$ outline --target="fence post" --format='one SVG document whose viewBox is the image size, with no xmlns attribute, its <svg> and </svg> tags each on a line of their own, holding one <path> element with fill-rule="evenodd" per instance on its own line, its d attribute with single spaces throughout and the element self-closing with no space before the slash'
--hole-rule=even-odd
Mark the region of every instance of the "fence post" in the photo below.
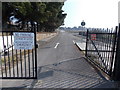
<svg viewBox="0 0 120 90">
<path fill-rule="evenodd" d="M 87 28 L 86 37 L 86 46 L 85 55 L 87 58 L 87 53 L 88 41 L 88 30 Z"/>
<path fill-rule="evenodd" d="M 119 24 L 118 31 L 117 40 L 116 53 L 115 61 L 113 75 L 113 79 L 116 81 L 120 81 L 120 22 Z"/>
<path fill-rule="evenodd" d="M 36 45 L 37 41 L 36 43 L 37 37 L 36 39 L 37 29 L 39 29 L 35 26 L 38 26 L 34 24 L 33 28 L 34 30 L 34 36 L 35 34 L 34 38 L 35 48 L 35 71 L 36 75 L 35 73 L 35 79 L 37 79 L 37 51 L 38 45 Z"/>
<path fill-rule="evenodd" d="M 110 75 L 113 80 L 113 71 L 112 73 L 113 66 L 114 62 L 113 64 L 114 60 L 116 53 L 115 54 L 116 50 L 116 43 L 117 39 L 116 41 L 118 32 L 118 26 L 116 26 L 114 34 L 114 40 L 112 48 L 112 55 L 111 62 Z M 113 29 L 112 28 L 112 30 L 113 30 Z"/>
</svg>

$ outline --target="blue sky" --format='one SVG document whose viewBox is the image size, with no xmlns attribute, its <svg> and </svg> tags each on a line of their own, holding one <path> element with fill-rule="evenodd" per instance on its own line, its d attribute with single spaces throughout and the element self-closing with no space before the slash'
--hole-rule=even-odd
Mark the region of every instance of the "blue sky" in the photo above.
<svg viewBox="0 0 120 90">
<path fill-rule="evenodd" d="M 64 5 L 63 8 L 63 9 L 67 15 L 66 19 L 65 20 L 65 25 L 63 26 L 70 27 L 77 26 L 77 27 L 81 25 L 82 20 L 84 20 L 86 23 L 86 27 L 90 27 L 103 28 L 110 28 L 114 27 L 113 28 L 117 25 L 118 25 L 118 3 L 120 0 L 67 0 Z"/>
</svg>

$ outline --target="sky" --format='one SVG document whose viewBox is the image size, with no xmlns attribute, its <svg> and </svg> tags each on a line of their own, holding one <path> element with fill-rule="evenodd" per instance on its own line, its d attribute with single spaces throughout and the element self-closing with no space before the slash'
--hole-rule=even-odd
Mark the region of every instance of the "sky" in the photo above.
<svg viewBox="0 0 120 90">
<path fill-rule="evenodd" d="M 77 26 L 75 27 L 81 26 L 81 22 L 84 20 L 86 23 L 85 27 L 100 28 L 113 28 L 118 25 L 118 3 L 120 0 L 67 0 L 64 4 L 63 8 L 61 9 L 65 11 L 63 12 L 68 14 L 67 15 L 65 19 L 64 24 L 65 24 L 64 27 L 72 27 Z"/>
</svg>

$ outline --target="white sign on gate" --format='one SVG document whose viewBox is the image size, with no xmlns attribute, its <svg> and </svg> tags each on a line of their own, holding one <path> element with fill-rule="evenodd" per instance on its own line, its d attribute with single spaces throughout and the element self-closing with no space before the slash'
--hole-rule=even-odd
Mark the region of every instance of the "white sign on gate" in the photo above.
<svg viewBox="0 0 120 90">
<path fill-rule="evenodd" d="M 33 49 L 34 45 L 34 33 L 29 33 L 19 32 L 15 32 L 13 33 L 14 37 L 14 48 L 17 49 Z"/>
</svg>

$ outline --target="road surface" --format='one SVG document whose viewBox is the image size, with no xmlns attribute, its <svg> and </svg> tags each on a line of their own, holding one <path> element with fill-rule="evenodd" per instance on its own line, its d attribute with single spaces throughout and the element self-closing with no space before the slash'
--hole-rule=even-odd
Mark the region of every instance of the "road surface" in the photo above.
<svg viewBox="0 0 120 90">
<path fill-rule="evenodd" d="M 61 31 L 58 36 L 56 36 L 53 40 L 42 47 L 39 47 L 38 50 L 38 66 L 42 66 L 46 65 L 51 64 L 62 61 L 69 60 L 77 58 L 80 58 L 81 56 L 79 49 L 74 45 L 74 40 L 79 39 L 79 38 L 74 36 L 71 34 L 64 31 Z"/>
</svg>

